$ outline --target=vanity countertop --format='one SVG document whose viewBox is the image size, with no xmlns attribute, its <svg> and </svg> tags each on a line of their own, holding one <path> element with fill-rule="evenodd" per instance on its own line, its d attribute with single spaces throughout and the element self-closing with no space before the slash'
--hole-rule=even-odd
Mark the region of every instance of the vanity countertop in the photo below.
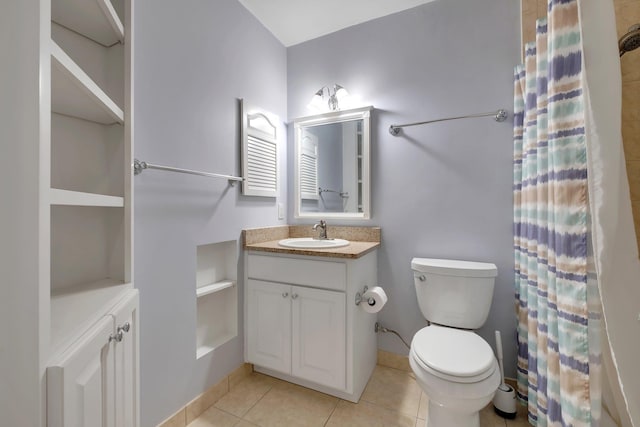
<svg viewBox="0 0 640 427">
<path fill-rule="evenodd" d="M 320 249 L 306 249 L 289 248 L 283 247 L 278 244 L 279 240 L 274 240 L 265 242 L 245 245 L 245 249 L 252 251 L 258 251 L 278 253 L 284 253 L 300 255 L 345 258 L 358 258 L 375 249 L 380 246 L 380 242 L 368 242 L 350 241 L 349 245 L 344 247 Z"/>
<path fill-rule="evenodd" d="M 299 255 L 357 259 L 377 248 L 381 245 L 380 227 L 359 227 L 329 226 L 328 231 L 329 237 L 349 240 L 350 244 L 344 247 L 320 249 L 308 249 L 288 248 L 280 246 L 278 242 L 283 239 L 295 237 L 313 237 L 313 231 L 310 226 L 295 225 L 297 226 L 281 226 L 260 228 L 243 230 L 243 246 L 246 250 Z"/>
</svg>

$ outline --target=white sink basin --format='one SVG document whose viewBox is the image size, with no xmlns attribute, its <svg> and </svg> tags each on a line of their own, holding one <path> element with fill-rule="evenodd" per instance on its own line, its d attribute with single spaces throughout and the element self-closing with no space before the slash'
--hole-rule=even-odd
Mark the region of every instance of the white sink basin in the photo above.
<svg viewBox="0 0 640 427">
<path fill-rule="evenodd" d="M 283 247 L 303 249 L 314 249 L 335 248 L 347 246 L 349 245 L 349 241 L 342 239 L 334 239 L 320 240 L 312 238 L 288 238 L 288 239 L 279 240 L 278 244 Z"/>
</svg>

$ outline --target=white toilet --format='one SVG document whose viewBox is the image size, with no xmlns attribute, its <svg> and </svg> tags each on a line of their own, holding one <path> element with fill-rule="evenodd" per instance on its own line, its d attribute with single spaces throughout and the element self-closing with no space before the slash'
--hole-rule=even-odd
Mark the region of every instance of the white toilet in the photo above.
<svg viewBox="0 0 640 427">
<path fill-rule="evenodd" d="M 479 427 L 479 411 L 491 402 L 500 383 L 500 371 L 491 346 L 473 331 L 485 324 L 491 304 L 497 268 L 494 264 L 440 259 L 414 258 L 411 263 L 419 306 L 424 317 L 429 321 L 430 325 L 418 331 L 412 339 L 409 360 L 417 381 L 429 399 L 428 413 L 426 427 Z"/>
</svg>

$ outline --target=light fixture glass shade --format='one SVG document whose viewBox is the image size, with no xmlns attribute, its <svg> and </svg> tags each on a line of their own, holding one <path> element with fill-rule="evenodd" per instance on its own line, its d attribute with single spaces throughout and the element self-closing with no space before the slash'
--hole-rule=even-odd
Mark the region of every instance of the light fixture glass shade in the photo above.
<svg viewBox="0 0 640 427">
<path fill-rule="evenodd" d="M 342 100 L 343 99 L 349 95 L 348 91 L 343 87 L 337 84 L 335 84 L 334 87 L 335 95 L 338 100 Z"/>
<path fill-rule="evenodd" d="M 320 88 L 314 95 L 307 106 L 310 109 L 314 110 L 318 110 L 322 109 L 324 105 L 323 100 L 323 94 L 324 88 Z"/>
</svg>

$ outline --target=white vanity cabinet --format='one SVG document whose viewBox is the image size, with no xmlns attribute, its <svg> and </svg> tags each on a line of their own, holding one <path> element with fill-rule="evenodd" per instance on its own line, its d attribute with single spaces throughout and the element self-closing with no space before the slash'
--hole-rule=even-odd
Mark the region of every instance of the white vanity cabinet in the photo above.
<svg viewBox="0 0 640 427">
<path fill-rule="evenodd" d="M 346 308 L 345 293 L 303 287 L 293 286 L 291 292 L 292 304 L 292 314 L 291 319 L 292 335 L 292 363 L 291 374 L 300 378 L 338 389 L 344 389 L 346 385 Z"/>
<path fill-rule="evenodd" d="M 247 301 L 246 346 L 247 360 L 251 363 L 281 372 L 290 373 L 291 365 L 291 286 L 286 284 L 266 282 L 252 279 L 247 281 Z"/>
<path fill-rule="evenodd" d="M 249 252 L 246 258 L 245 355 L 246 361 L 254 364 L 254 370 L 352 401 L 357 402 L 376 363 L 375 315 L 366 313 L 355 304 L 355 295 L 366 286 L 375 286 L 377 278 L 376 252 L 374 251 L 359 258 L 349 259 L 270 253 Z"/>
<path fill-rule="evenodd" d="M 97 426 L 104 427 L 137 427 L 138 354 L 138 290 L 130 290 L 109 312 L 102 317 L 66 350 L 53 359 L 47 369 L 47 427 Z"/>
<path fill-rule="evenodd" d="M 341 292 L 295 286 L 249 279 L 248 284 L 248 332 L 247 351 L 250 361 L 255 364 L 327 386 L 339 389 L 345 389 L 345 367 L 346 363 L 345 350 L 345 294 Z"/>
</svg>

